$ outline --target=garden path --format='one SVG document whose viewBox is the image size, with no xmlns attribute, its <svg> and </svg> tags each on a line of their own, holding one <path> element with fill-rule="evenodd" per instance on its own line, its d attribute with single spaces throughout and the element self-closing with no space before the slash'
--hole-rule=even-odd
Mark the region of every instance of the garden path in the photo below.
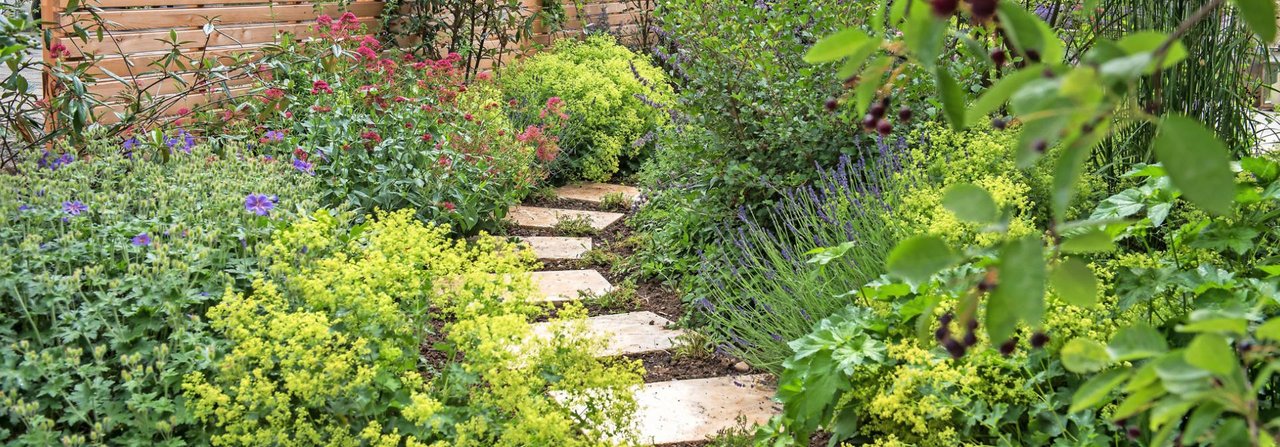
<svg viewBox="0 0 1280 447">
<path fill-rule="evenodd" d="M 753 424 L 763 424 L 779 410 L 772 398 L 774 391 L 772 378 L 764 374 L 751 374 L 650 382 L 635 391 L 638 410 L 633 428 L 642 442 L 653 445 L 699 443 L 724 430 L 740 427 L 742 421 Z M 587 320 L 588 333 L 608 340 L 599 356 L 634 356 L 672 349 L 684 330 L 675 328 L 671 321 L 649 310 L 594 316 Z M 614 287 L 599 271 L 591 270 L 554 270 L 534 272 L 534 278 L 540 289 L 539 298 L 554 302 L 574 301 L 609 293 Z M 623 219 L 623 214 L 584 210 L 516 206 L 508 215 L 518 227 L 554 232 L 560 219 L 585 216 L 595 230 L 601 231 Z M 543 260 L 580 260 L 592 247 L 591 239 L 578 237 L 528 236 L 520 238 Z M 599 205 L 607 194 L 621 194 L 625 200 L 633 202 L 641 197 L 639 191 L 633 187 L 603 184 L 585 184 L 562 187 L 556 191 L 558 197 Z M 538 326 L 535 331 L 547 331 L 546 326 Z"/>
</svg>

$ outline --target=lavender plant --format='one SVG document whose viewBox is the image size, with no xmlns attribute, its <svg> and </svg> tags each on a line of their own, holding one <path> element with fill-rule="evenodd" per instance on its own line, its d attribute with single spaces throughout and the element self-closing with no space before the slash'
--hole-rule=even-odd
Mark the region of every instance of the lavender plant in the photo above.
<svg viewBox="0 0 1280 447">
<path fill-rule="evenodd" d="M 902 168 L 914 162 L 904 154 L 905 139 L 891 144 L 881 139 L 875 152 L 855 158 L 843 155 L 833 168 L 817 168 L 813 184 L 794 188 L 777 188 L 781 198 L 770 208 L 756 214 L 740 209 L 737 226 L 720 230 L 718 240 L 704 260 L 699 277 L 708 283 L 690 298 L 712 332 L 722 342 L 720 348 L 763 368 L 778 369 L 782 361 L 792 353 L 785 343 L 809 332 L 815 322 L 850 303 L 850 291 L 881 275 L 885 257 L 899 237 L 890 221 L 894 204 L 900 201 L 920 170 Z"/>
</svg>

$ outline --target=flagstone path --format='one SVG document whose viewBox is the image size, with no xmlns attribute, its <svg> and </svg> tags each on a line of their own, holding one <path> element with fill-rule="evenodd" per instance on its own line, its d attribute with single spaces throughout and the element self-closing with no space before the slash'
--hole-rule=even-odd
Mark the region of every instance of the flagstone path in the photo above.
<svg viewBox="0 0 1280 447">
<path fill-rule="evenodd" d="M 738 427 L 741 419 L 751 424 L 764 424 L 780 409 L 772 399 L 775 391 L 770 376 L 755 374 L 666 381 L 646 383 L 635 392 L 638 408 L 634 428 L 641 441 L 655 445 L 702 442 L 723 430 Z M 631 356 L 669 350 L 675 346 L 675 339 L 686 331 L 677 328 L 667 319 L 649 310 L 591 317 L 587 321 L 587 333 L 610 340 L 597 356 Z M 558 270 L 534 272 L 533 277 L 540 291 L 537 299 L 553 302 L 575 301 L 608 293 L 614 286 L 597 270 Z M 625 215 L 595 211 L 517 206 L 510 209 L 509 218 L 517 226 L 551 231 L 561 219 L 585 216 L 596 230 L 604 230 L 617 222 Z M 590 238 L 531 237 L 519 238 L 541 260 L 579 259 L 592 248 Z M 599 205 L 608 194 L 621 194 L 624 200 L 633 202 L 640 197 L 640 192 L 632 187 L 604 184 L 583 184 L 557 188 L 557 197 Z M 548 322 L 535 327 L 535 332 L 546 333 Z"/>
</svg>

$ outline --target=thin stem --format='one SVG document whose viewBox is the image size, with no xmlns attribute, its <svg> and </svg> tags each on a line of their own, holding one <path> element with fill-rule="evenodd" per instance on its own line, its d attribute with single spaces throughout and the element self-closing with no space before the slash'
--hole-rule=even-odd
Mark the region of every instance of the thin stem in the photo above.
<svg viewBox="0 0 1280 447">
<path fill-rule="evenodd" d="M 1160 46 L 1154 53 L 1157 69 L 1152 77 L 1152 84 L 1156 90 L 1153 96 L 1153 112 L 1158 113 L 1162 106 L 1162 88 L 1161 79 L 1163 71 L 1158 68 L 1163 66 L 1169 51 L 1176 42 L 1209 14 L 1223 4 L 1226 0 L 1210 0 L 1203 5 L 1190 16 L 1184 20 L 1179 25 Z"/>
</svg>

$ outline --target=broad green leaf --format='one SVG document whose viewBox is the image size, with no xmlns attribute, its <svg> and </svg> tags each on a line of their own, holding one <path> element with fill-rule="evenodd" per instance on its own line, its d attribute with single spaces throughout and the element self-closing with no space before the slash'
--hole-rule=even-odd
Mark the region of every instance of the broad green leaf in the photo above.
<svg viewBox="0 0 1280 447">
<path fill-rule="evenodd" d="M 985 189 L 969 183 L 960 183 L 947 189 L 942 200 L 943 206 L 952 212 L 959 218 L 966 221 L 981 223 L 988 223 L 993 221 L 997 216 L 998 211 L 996 202 Z"/>
<path fill-rule="evenodd" d="M 1255 331 L 1255 335 L 1259 340 L 1274 341 L 1280 341 L 1280 318 L 1272 318 L 1259 325 Z"/>
<path fill-rule="evenodd" d="M 1224 145 L 1212 131 L 1194 119 L 1182 115 L 1168 114 L 1161 122 L 1154 144 L 1155 154 L 1164 167 L 1173 183 L 1188 200 L 1209 212 L 1220 215 L 1231 213 L 1235 189 L 1234 176 L 1231 171 L 1229 155 Z"/>
<path fill-rule="evenodd" d="M 1099 71 L 1102 79 L 1109 84 L 1126 83 L 1133 81 L 1141 77 L 1145 74 L 1149 73 L 1149 69 L 1154 63 L 1151 52 L 1143 52 L 1113 59 L 1106 62 L 1101 65 Z"/>
<path fill-rule="evenodd" d="M 871 103 L 875 98 L 875 93 L 881 85 L 885 72 L 892 65 L 892 60 L 887 56 L 881 56 L 869 64 L 861 75 L 861 79 L 855 94 L 859 116 L 866 114 L 869 108 Z"/>
<path fill-rule="evenodd" d="M 965 95 L 964 91 L 959 84 L 950 74 L 945 68 L 939 68 L 935 74 L 938 90 L 941 95 L 943 108 L 948 121 L 955 130 L 962 130 L 966 127 L 965 120 L 966 116 L 965 103 Z"/>
<path fill-rule="evenodd" d="M 1275 41 L 1277 32 L 1276 5 L 1275 0 L 1235 0 L 1236 5 L 1240 10 L 1240 15 L 1255 33 L 1266 43 L 1271 43 Z"/>
<path fill-rule="evenodd" d="M 1238 362 L 1227 339 L 1223 335 L 1205 333 L 1196 336 L 1184 351 L 1184 358 L 1187 363 L 1220 376 L 1226 376 L 1234 372 Z"/>
<path fill-rule="evenodd" d="M 998 13 L 1001 24 L 1006 25 L 1004 29 L 1016 49 L 1022 54 L 1026 55 L 1028 50 L 1033 50 L 1044 56 L 1045 36 L 1041 26 L 1042 20 L 1022 7 L 1019 2 L 1006 1 L 998 3 Z"/>
<path fill-rule="evenodd" d="M 1116 246 L 1108 233 L 1101 229 L 1092 229 L 1085 233 L 1068 237 L 1061 243 L 1060 250 L 1064 253 L 1072 254 L 1110 252 L 1116 249 Z"/>
<path fill-rule="evenodd" d="M 937 237 L 921 235 L 909 238 L 899 243 L 889 254 L 887 260 L 887 267 L 890 273 L 909 280 L 917 284 L 925 282 L 934 274 L 954 264 L 960 259 L 943 240 Z"/>
<path fill-rule="evenodd" d="M 847 57 L 837 74 L 838 79 L 846 79 L 856 74 L 863 65 L 880 47 L 873 42 L 863 45 L 851 55 Z"/>
<path fill-rule="evenodd" d="M 1055 266 L 1049 277 L 1050 283 L 1061 299 L 1069 304 L 1082 307 L 1091 307 L 1097 304 L 1098 286 L 1098 281 L 1093 271 L 1082 261 L 1076 258 L 1069 258 Z"/>
<path fill-rule="evenodd" d="M 939 18 L 932 14 L 931 9 L 922 4 L 911 9 L 906 25 L 903 29 L 903 36 L 907 46 L 924 68 L 932 70 L 935 66 L 938 58 L 942 51 L 949 20 Z"/>
<path fill-rule="evenodd" d="M 1242 169 L 1256 176 L 1261 183 L 1270 183 L 1276 180 L 1280 175 L 1280 163 L 1268 159 L 1257 157 L 1246 157 L 1241 159 L 1240 163 Z"/>
<path fill-rule="evenodd" d="M 1113 421 L 1127 419 L 1134 416 L 1151 405 L 1157 399 L 1166 394 L 1166 390 L 1161 385 L 1157 383 L 1133 392 L 1116 407 L 1111 416 Z"/>
<path fill-rule="evenodd" d="M 1094 376 L 1079 387 L 1073 394 L 1069 412 L 1074 413 L 1094 407 L 1104 402 L 1108 402 L 1108 397 L 1113 390 L 1127 379 L 1130 375 L 1130 369 L 1114 369 Z"/>
<path fill-rule="evenodd" d="M 1247 329 L 1248 325 L 1248 321 L 1242 318 L 1227 318 L 1219 317 L 1217 318 L 1209 318 L 1191 322 L 1177 327 L 1177 332 L 1192 333 L 1202 333 L 1206 332 L 1215 333 L 1224 333 L 1238 335 L 1243 335 Z"/>
<path fill-rule="evenodd" d="M 1143 323 L 1137 323 L 1131 326 L 1123 328 L 1117 332 L 1108 345 L 1107 351 L 1115 361 L 1127 361 L 1138 360 L 1161 355 L 1168 351 L 1168 344 L 1164 337 L 1152 327 Z"/>
<path fill-rule="evenodd" d="M 1186 413 L 1196 406 L 1200 402 L 1196 400 L 1189 400 L 1171 396 L 1163 399 L 1154 406 L 1150 413 L 1149 427 L 1153 429 L 1158 429 L 1168 423 L 1175 420 L 1180 421 Z M 1152 444 L 1155 445 L 1165 445 L 1163 444 Z"/>
<path fill-rule="evenodd" d="M 1224 409 L 1220 404 L 1212 401 L 1207 401 L 1195 409 L 1188 418 L 1186 423 L 1183 428 L 1183 434 L 1184 445 L 1198 445 L 1199 438 L 1210 428 L 1220 420 Z"/>
<path fill-rule="evenodd" d="M 1265 265 L 1256 267 L 1266 273 L 1268 278 L 1280 276 L 1280 265 Z"/>
<path fill-rule="evenodd" d="M 1127 35 L 1118 42 L 1118 46 L 1131 54 L 1156 51 L 1166 40 L 1168 35 L 1158 31 L 1143 31 Z M 1166 54 L 1164 62 L 1161 68 L 1168 68 L 1175 65 L 1185 59 L 1188 54 L 1186 47 L 1180 40 L 1176 40 L 1171 46 Z M 1155 61 L 1152 61 L 1152 65 L 1147 71 L 1153 70 Z"/>
<path fill-rule="evenodd" d="M 855 27 L 850 27 L 821 39 L 812 46 L 806 53 L 803 60 L 808 63 L 814 64 L 839 60 L 857 52 L 864 46 L 875 44 L 870 35 Z"/>
<path fill-rule="evenodd" d="M 1038 325 L 1043 315 L 1046 283 L 1046 270 L 1044 256 L 1044 248 L 1038 236 L 1026 236 L 1006 243 L 1000 252 L 1000 266 L 998 283 L 990 295 L 987 303 L 986 320 L 989 337 L 994 342 L 1002 342 L 1009 339 L 1013 334 L 1019 320 L 1031 326 Z"/>
<path fill-rule="evenodd" d="M 1090 133 L 1083 133 L 1070 142 L 1057 161 L 1052 182 L 1051 206 L 1054 222 L 1060 223 L 1066 219 L 1069 206 L 1074 195 L 1078 180 L 1093 146 L 1108 134 L 1107 125 L 1103 124 Z"/>
<path fill-rule="evenodd" d="M 1228 418 L 1215 429 L 1213 433 L 1213 441 L 1208 445 L 1219 446 L 1244 446 L 1251 445 L 1249 433 L 1244 420 L 1237 417 Z"/>
<path fill-rule="evenodd" d="M 1103 369 L 1112 363 L 1105 346 L 1098 342 L 1087 338 L 1076 338 L 1069 341 L 1061 348 L 1060 355 L 1063 366 L 1069 371 L 1080 374 L 1094 373 Z"/>
<path fill-rule="evenodd" d="M 1054 100 L 1058 105 L 1034 114 L 1035 119 L 1024 119 L 1022 130 L 1019 137 L 1016 155 L 1017 167 L 1026 169 L 1030 167 L 1050 148 L 1054 147 L 1062 138 L 1062 133 L 1066 126 L 1073 111 L 1064 100 Z"/>
<path fill-rule="evenodd" d="M 967 113 L 967 123 L 973 123 L 979 122 L 1010 99 L 1012 95 L 1029 82 L 1041 78 L 1043 71 L 1043 66 L 1039 64 L 1034 64 L 1016 72 L 1008 74 L 1001 78 L 990 87 L 985 90 L 972 105 Z"/>
</svg>

